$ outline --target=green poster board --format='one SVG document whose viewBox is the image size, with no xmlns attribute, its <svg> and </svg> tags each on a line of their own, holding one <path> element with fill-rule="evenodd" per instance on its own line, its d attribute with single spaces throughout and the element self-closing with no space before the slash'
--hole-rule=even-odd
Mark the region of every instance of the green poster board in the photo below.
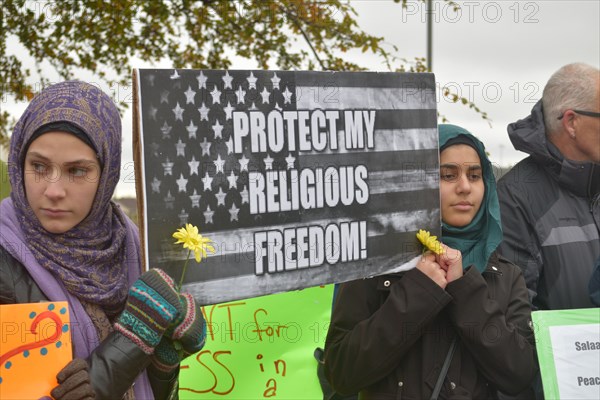
<svg viewBox="0 0 600 400">
<path fill-rule="evenodd" d="M 265 398 L 284 399 L 323 399 L 316 372 L 317 364 L 313 354 L 316 347 L 323 347 L 330 317 L 333 286 L 325 286 L 202 307 L 209 327 L 206 344 L 202 351 L 183 361 L 180 376 L 180 399 L 261 399 Z"/>
<path fill-rule="evenodd" d="M 536 344 L 545 398 L 550 399 L 600 399 L 600 308 L 548 311 L 538 311 L 531 314 L 535 327 Z"/>
</svg>

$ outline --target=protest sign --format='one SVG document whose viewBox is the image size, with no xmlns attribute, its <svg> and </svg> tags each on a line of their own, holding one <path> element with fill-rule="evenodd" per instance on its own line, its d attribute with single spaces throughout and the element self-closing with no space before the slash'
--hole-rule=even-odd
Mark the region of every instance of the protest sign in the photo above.
<svg viewBox="0 0 600 400">
<path fill-rule="evenodd" d="M 56 374 L 72 359 L 71 340 L 69 326 L 69 315 L 67 302 L 45 302 L 8 305 L 0 305 L 0 399 L 7 400 L 38 399 L 49 395 L 51 389 L 57 385 Z"/>
<path fill-rule="evenodd" d="M 535 328 L 536 345 L 545 399 L 600 399 L 600 309 L 596 308 L 584 309 L 545 311 L 532 312 L 532 317 Z"/>
<path fill-rule="evenodd" d="M 313 355 L 316 347 L 324 347 L 331 311 L 332 285 L 213 305 L 204 307 L 203 311 L 208 328 L 206 344 L 202 350 L 184 361 L 181 368 L 179 397 L 187 399 L 258 399 L 262 398 L 319 400 L 323 398 L 316 372 L 317 362 Z"/>
<path fill-rule="evenodd" d="M 189 266 L 184 288 L 202 304 L 210 304 L 376 275 L 397 270 L 421 252 L 414 233 L 421 228 L 440 234 L 437 117 L 433 74 L 385 73 L 340 73 L 277 71 L 163 70 L 134 70 L 134 147 L 145 262 L 148 267 L 160 266 L 175 278 L 179 277 L 188 252 L 173 244 L 172 233 L 188 222 L 199 227 L 201 233 L 214 240 L 216 253 L 202 261 L 202 267 Z"/>
</svg>

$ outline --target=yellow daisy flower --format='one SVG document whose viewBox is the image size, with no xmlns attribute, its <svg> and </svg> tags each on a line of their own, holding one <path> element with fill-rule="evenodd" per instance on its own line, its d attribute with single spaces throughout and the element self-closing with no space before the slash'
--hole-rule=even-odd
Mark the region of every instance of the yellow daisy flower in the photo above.
<svg viewBox="0 0 600 400">
<path fill-rule="evenodd" d="M 444 250 L 441 244 L 437 239 L 437 236 L 432 236 L 429 231 L 421 230 L 416 234 L 418 240 L 423 244 L 425 248 L 439 255 L 444 253 Z"/>
<path fill-rule="evenodd" d="M 184 228 L 180 228 L 172 235 L 177 241 L 175 244 L 183 243 L 183 247 L 188 249 L 194 252 L 196 262 L 200 262 L 202 258 L 207 256 L 207 250 L 214 254 L 214 247 L 210 244 L 213 241 L 207 237 L 203 237 L 199 232 L 197 227 L 187 223 Z"/>
</svg>

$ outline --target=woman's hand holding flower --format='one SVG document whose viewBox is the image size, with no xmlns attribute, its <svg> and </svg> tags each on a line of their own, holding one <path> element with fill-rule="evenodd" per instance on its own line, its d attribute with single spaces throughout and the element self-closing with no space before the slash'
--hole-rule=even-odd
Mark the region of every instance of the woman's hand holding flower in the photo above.
<svg viewBox="0 0 600 400">
<path fill-rule="evenodd" d="M 453 282 L 454 280 L 458 279 L 463 276 L 463 272 L 462 255 L 460 251 L 449 247 L 446 245 L 442 244 L 444 251 L 440 254 L 435 257 L 437 262 L 442 269 L 446 271 L 446 279 L 447 283 Z"/>
<path fill-rule="evenodd" d="M 416 267 L 418 269 L 432 280 L 444 290 L 447 284 L 446 276 L 447 272 L 436 261 L 436 254 L 429 252 L 425 252 L 427 253 L 423 254 Z"/>
<path fill-rule="evenodd" d="M 189 356 L 201 350 L 204 345 L 206 336 L 206 325 L 202 313 L 201 308 L 189 293 L 179 294 L 179 317 L 172 324 L 166 332 L 151 359 L 153 366 L 164 374 L 170 374 L 179 364 L 183 360 Z"/>
<path fill-rule="evenodd" d="M 173 244 L 182 244 L 183 248 L 189 250 L 184 264 L 179 283 L 176 288 L 178 299 L 177 305 L 178 317 L 171 324 L 165 333 L 151 358 L 151 365 L 158 375 L 170 376 L 183 359 L 201 350 L 205 343 L 206 331 L 206 326 L 200 306 L 189 293 L 181 293 L 181 288 L 183 284 L 189 259 L 193 251 L 196 262 L 200 263 L 202 259 L 207 257 L 208 252 L 214 253 L 214 248 L 211 239 L 200 234 L 198 228 L 188 223 L 171 235 L 178 241 Z"/>
</svg>

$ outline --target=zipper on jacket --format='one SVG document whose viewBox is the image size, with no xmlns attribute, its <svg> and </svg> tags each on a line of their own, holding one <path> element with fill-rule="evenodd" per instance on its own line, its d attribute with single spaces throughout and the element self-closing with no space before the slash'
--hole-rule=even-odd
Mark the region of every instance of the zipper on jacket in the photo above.
<svg viewBox="0 0 600 400">
<path fill-rule="evenodd" d="M 591 200 L 590 205 L 590 211 L 592 215 L 592 217 L 595 222 L 596 226 L 600 232 L 600 220 L 597 219 L 597 214 L 600 215 L 600 212 L 596 213 L 595 214 L 594 209 L 600 207 L 600 193 L 596 195 L 596 197 Z"/>
<path fill-rule="evenodd" d="M 594 172 L 596 165 L 592 163 L 588 181 L 587 190 L 588 197 L 591 199 L 590 206 L 590 211 L 592 211 L 593 213 L 594 204 L 598 202 L 599 197 L 600 199 L 600 193 L 594 194 L 596 193 L 592 193 L 593 183 L 594 179 Z"/>
<path fill-rule="evenodd" d="M 483 273 L 487 274 L 487 273 L 495 275 L 501 276 L 504 274 L 494 265 L 490 266 L 490 267 L 483 271 Z"/>
</svg>

